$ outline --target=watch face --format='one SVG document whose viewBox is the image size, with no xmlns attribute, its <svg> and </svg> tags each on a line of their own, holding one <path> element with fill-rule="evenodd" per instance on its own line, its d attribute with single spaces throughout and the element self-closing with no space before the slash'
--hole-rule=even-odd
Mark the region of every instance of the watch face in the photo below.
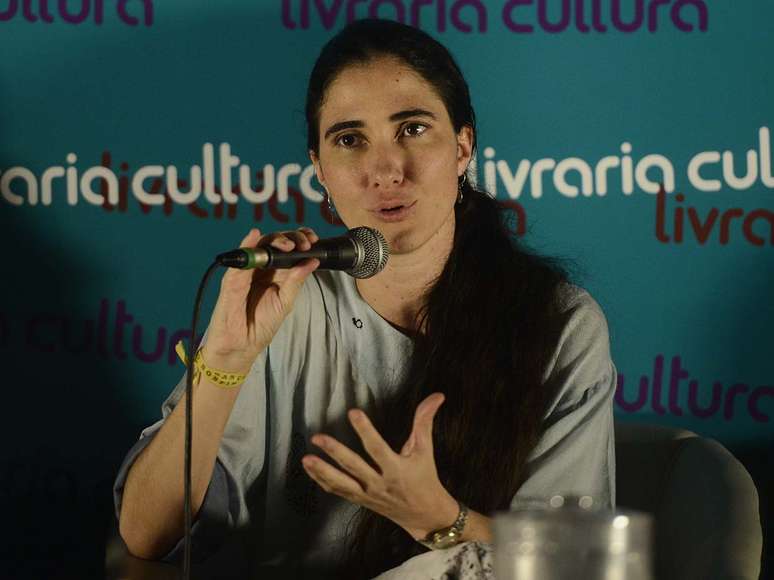
<svg viewBox="0 0 774 580">
<path fill-rule="evenodd" d="M 443 549 L 451 547 L 455 545 L 459 542 L 459 535 L 456 530 L 450 529 L 443 532 L 435 534 L 433 540 L 433 546 L 437 549 Z"/>
<path fill-rule="evenodd" d="M 462 532 L 465 526 L 467 515 L 467 507 L 460 503 L 460 513 L 455 521 L 450 527 L 435 531 L 430 534 L 423 540 L 418 540 L 421 544 L 431 549 L 445 549 L 456 545 L 461 542 Z"/>
</svg>

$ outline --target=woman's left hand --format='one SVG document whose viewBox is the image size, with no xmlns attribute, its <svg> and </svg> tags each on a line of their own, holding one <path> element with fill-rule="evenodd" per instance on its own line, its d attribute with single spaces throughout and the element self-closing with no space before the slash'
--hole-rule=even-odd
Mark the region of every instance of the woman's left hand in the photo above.
<svg viewBox="0 0 774 580">
<path fill-rule="evenodd" d="M 416 409 L 411 433 L 399 454 L 395 453 L 380 435 L 363 411 L 356 409 L 349 410 L 348 416 L 365 449 L 379 469 L 375 469 L 360 456 L 332 437 L 321 434 L 314 435 L 311 441 L 337 462 L 341 470 L 314 455 L 305 455 L 301 461 L 307 473 L 323 490 L 365 507 L 390 519 L 417 539 L 423 539 L 429 532 L 451 525 L 458 515 L 458 504 L 442 485 L 438 477 L 433 451 L 432 430 L 434 416 L 444 400 L 444 394 L 433 393 L 421 402 Z"/>
</svg>

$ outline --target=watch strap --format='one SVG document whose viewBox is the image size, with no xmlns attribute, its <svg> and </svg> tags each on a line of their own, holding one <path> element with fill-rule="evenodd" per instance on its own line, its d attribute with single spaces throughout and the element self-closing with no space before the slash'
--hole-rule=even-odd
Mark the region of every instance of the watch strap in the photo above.
<svg viewBox="0 0 774 580">
<path fill-rule="evenodd" d="M 460 543 L 463 531 L 467 520 L 468 512 L 468 508 L 463 503 L 458 501 L 459 508 L 459 512 L 457 517 L 451 526 L 430 532 L 425 538 L 418 542 L 431 549 L 443 549 L 448 548 Z"/>
</svg>

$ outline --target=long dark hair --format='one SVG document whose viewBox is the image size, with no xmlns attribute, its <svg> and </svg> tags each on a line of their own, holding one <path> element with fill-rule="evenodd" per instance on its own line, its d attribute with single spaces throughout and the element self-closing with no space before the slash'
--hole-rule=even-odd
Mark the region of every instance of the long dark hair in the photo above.
<svg viewBox="0 0 774 580">
<path fill-rule="evenodd" d="M 456 224 L 453 247 L 441 275 L 427 293 L 417 326 L 425 331 L 414 338 L 414 349 L 405 383 L 396 396 L 381 402 L 373 417 L 379 431 L 397 452 L 411 432 L 413 413 L 420 401 L 434 391 L 444 392 L 446 400 L 434 419 L 434 453 L 440 480 L 452 496 L 483 514 L 507 508 L 525 477 L 524 464 L 541 435 L 541 424 L 547 403 L 543 376 L 559 334 L 558 289 L 568 278 L 556 261 L 541 257 L 523 247 L 513 233 L 507 208 L 466 182 L 460 184 L 464 199 L 455 206 Z M 306 107 L 309 149 L 319 153 L 319 115 L 327 87 L 345 67 L 383 56 L 396 56 L 432 84 L 445 104 L 456 133 L 466 124 L 475 131 L 475 117 L 466 80 L 447 49 L 427 34 L 415 28 L 386 20 L 359 20 L 346 27 L 324 46 L 310 77 Z M 360 510 L 350 530 L 350 545 L 342 576 L 357 578 L 372 577 L 425 550 L 393 522 L 364 508 Z"/>
</svg>

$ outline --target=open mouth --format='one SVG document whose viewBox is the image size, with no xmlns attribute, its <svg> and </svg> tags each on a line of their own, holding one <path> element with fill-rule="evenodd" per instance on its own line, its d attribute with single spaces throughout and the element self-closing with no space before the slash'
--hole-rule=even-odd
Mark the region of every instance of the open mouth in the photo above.
<svg viewBox="0 0 774 580">
<path fill-rule="evenodd" d="M 399 221 L 407 218 L 414 213 L 413 212 L 416 201 L 403 203 L 396 202 L 385 202 L 394 204 L 374 211 L 375 215 L 384 220 L 391 222 Z"/>
</svg>

